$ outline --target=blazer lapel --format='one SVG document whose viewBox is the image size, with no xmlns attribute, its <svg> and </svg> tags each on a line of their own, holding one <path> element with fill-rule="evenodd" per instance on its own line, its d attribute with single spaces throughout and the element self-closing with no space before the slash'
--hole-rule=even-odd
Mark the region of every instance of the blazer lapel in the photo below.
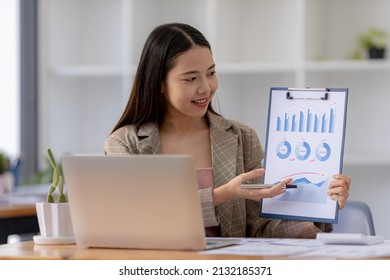
<svg viewBox="0 0 390 280">
<path fill-rule="evenodd" d="M 160 141 L 158 127 L 155 123 L 148 123 L 146 124 L 141 126 L 137 133 L 139 141 L 137 143 L 137 147 L 140 154 L 155 154 L 160 153 Z"/>
</svg>

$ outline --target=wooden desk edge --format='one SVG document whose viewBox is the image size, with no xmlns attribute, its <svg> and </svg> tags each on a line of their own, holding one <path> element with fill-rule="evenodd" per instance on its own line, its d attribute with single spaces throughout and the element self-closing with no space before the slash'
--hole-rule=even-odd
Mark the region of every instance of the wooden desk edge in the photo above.
<svg viewBox="0 0 390 280">
<path fill-rule="evenodd" d="M 34 260 L 38 259 L 47 260 L 53 259 L 66 260 L 248 260 L 265 259 L 263 256 L 222 255 L 216 254 L 204 254 L 200 251 L 179 251 L 157 250 L 120 249 L 112 248 L 81 248 L 74 244 L 72 245 L 35 245 L 33 241 L 28 241 L 17 243 L 0 245 L 0 259 Z M 266 259 L 275 259 L 272 257 L 267 257 Z"/>
<path fill-rule="evenodd" d="M 309 260 L 318 259 L 322 260 L 325 258 L 301 258 L 293 256 L 259 256 L 237 255 L 204 254 L 200 251 L 178 251 L 156 250 L 113 249 L 107 248 L 81 248 L 76 245 L 35 245 L 33 241 L 0 245 L 0 259 L 7 260 Z M 370 258 L 370 260 L 381 259 L 390 260 L 390 256 L 386 258 Z"/>
<path fill-rule="evenodd" d="M 32 216 L 36 216 L 36 211 L 35 204 L 30 204 L 22 205 L 12 204 L 10 205 L 0 206 L 0 217 L 1 219 L 12 218 L 21 217 Z"/>
</svg>

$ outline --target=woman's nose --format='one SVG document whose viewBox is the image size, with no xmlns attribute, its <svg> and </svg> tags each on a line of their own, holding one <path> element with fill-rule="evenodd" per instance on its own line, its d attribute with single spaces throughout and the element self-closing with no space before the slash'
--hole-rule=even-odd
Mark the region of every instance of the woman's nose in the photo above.
<svg viewBox="0 0 390 280">
<path fill-rule="evenodd" d="M 206 93 L 211 91 L 211 86 L 209 81 L 207 80 L 209 79 L 203 78 L 200 83 L 198 88 L 197 93 L 202 94 Z"/>
</svg>

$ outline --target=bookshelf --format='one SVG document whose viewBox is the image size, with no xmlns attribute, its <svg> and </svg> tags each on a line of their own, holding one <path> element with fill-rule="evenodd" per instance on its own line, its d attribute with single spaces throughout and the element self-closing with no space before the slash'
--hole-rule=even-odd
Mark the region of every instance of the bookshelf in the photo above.
<svg viewBox="0 0 390 280">
<path fill-rule="evenodd" d="M 104 141 L 124 108 L 142 47 L 148 34 L 155 26 L 165 22 L 180 21 L 189 23 L 201 30 L 210 41 L 216 61 L 220 85 L 214 106 L 225 116 L 241 121 L 255 128 L 264 144 L 269 89 L 273 86 L 300 87 L 304 86 L 323 87 L 346 87 L 350 89 L 348 112 L 345 158 L 347 164 L 390 164 L 390 146 L 382 144 L 384 138 L 390 137 L 390 131 L 382 128 L 390 119 L 385 113 L 390 100 L 390 60 L 352 60 L 347 58 L 356 46 L 356 35 L 372 26 L 381 28 L 390 33 L 390 1 L 376 0 L 82 0 L 45 0 L 40 2 L 40 145 L 39 150 L 49 145 L 60 154 L 69 153 L 102 153 Z"/>
</svg>

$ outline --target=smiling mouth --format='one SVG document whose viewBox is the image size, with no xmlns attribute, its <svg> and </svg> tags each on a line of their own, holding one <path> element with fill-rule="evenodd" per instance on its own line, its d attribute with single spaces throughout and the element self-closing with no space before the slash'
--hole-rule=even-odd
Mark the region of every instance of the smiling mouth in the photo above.
<svg viewBox="0 0 390 280">
<path fill-rule="evenodd" d="M 207 102 L 207 98 L 205 99 L 195 100 L 191 101 L 192 103 L 199 104 L 205 104 Z"/>
</svg>

